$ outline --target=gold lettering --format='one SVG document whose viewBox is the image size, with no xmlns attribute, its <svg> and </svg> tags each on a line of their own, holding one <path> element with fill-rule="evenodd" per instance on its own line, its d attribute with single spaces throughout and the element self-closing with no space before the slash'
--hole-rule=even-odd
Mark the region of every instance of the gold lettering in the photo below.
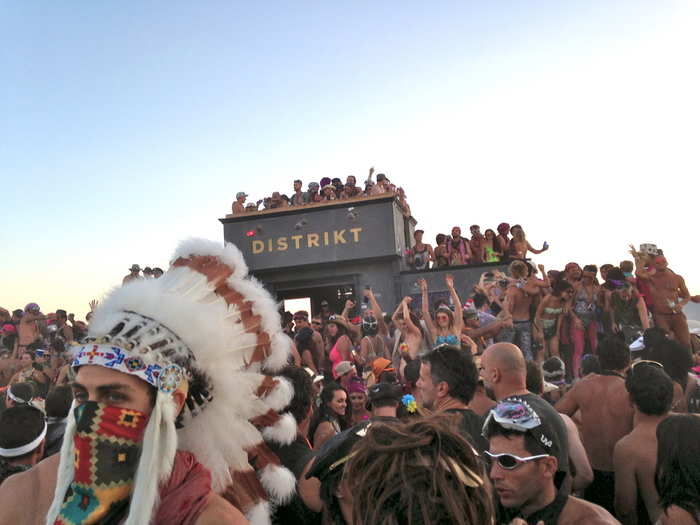
<svg viewBox="0 0 700 525">
<path fill-rule="evenodd" d="M 261 240 L 253 240 L 252 243 L 252 248 L 253 254 L 259 254 L 263 252 L 265 246 L 263 241 Z"/>
<path fill-rule="evenodd" d="M 328 246 L 329 244 L 329 235 L 327 231 L 325 232 L 323 232 L 324 238 L 324 246 Z"/>
<path fill-rule="evenodd" d="M 268 244 L 267 251 L 272 253 L 273 249 L 272 239 L 268 239 L 267 244 Z"/>
<path fill-rule="evenodd" d="M 286 237 L 281 237 L 277 239 L 277 250 L 280 251 L 286 251 L 288 248 L 288 242 Z"/>
<path fill-rule="evenodd" d="M 337 230 L 333 231 L 334 237 L 334 243 L 337 244 L 345 244 L 346 242 L 345 238 L 342 236 L 346 233 L 344 229 L 339 231 Z"/>
<path fill-rule="evenodd" d="M 303 237 L 302 235 L 295 235 L 290 238 L 294 241 L 296 250 L 297 249 L 300 249 L 300 242 Z"/>
<path fill-rule="evenodd" d="M 355 228 L 351 228 L 350 231 L 353 235 L 354 242 L 358 243 L 359 241 L 359 235 L 361 231 L 362 233 L 362 229 L 361 227 L 357 227 Z"/>
<path fill-rule="evenodd" d="M 309 248 L 314 247 L 319 247 L 319 235 L 315 233 L 311 233 L 307 235 L 307 245 Z"/>
</svg>

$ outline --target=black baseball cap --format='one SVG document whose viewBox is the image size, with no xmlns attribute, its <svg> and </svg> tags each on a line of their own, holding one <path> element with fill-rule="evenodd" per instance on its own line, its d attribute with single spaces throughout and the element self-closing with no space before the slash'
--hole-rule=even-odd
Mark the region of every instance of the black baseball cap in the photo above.
<svg viewBox="0 0 700 525">
<path fill-rule="evenodd" d="M 403 392 L 401 388 L 398 384 L 379 382 L 368 388 L 368 402 L 370 405 L 374 402 L 387 399 L 397 401 L 395 402 L 400 403 L 403 396 Z"/>
</svg>

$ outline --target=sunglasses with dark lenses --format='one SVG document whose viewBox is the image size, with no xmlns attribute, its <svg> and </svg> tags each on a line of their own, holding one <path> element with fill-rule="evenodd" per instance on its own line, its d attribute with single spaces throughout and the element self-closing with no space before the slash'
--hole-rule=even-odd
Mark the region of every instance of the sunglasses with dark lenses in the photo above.
<svg viewBox="0 0 700 525">
<path fill-rule="evenodd" d="M 548 454 L 544 454 L 522 457 L 512 454 L 506 453 L 494 454 L 488 451 L 484 451 L 485 456 L 489 461 L 494 462 L 494 461 L 502 468 L 508 470 L 513 470 L 524 463 L 548 457 L 550 456 Z"/>
<path fill-rule="evenodd" d="M 312 321 L 311 324 L 316 325 L 320 325 L 323 324 L 319 321 Z"/>
</svg>

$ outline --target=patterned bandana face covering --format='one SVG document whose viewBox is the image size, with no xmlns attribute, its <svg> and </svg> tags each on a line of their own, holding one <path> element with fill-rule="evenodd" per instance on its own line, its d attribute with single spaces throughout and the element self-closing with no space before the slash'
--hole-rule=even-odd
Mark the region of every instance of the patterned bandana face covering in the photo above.
<svg viewBox="0 0 700 525">
<path fill-rule="evenodd" d="M 138 464 L 143 436 L 149 417 L 142 412 L 88 401 L 75 408 L 76 430 L 74 438 L 75 466 L 74 479 L 67 492 L 55 525 L 117 524 L 122 521 L 128 510 L 133 482 Z"/>
</svg>

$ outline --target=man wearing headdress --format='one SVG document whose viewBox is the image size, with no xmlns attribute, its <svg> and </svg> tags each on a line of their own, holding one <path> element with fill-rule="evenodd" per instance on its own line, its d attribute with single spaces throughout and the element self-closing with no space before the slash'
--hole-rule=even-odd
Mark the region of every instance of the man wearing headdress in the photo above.
<svg viewBox="0 0 700 525">
<path fill-rule="evenodd" d="M 174 257 L 173 267 L 160 279 L 136 281 L 111 293 L 94 312 L 88 335 L 83 344 L 73 347 L 75 380 L 72 386 L 74 401 L 67 423 L 62 450 L 25 473 L 15 475 L 0 487 L 0 523 L 65 525 L 84 524 L 242 524 L 249 523 L 260 524 L 269 522 L 268 491 L 281 503 L 294 492 L 294 477 L 264 443 L 262 434 L 282 444 L 295 439 L 296 425 L 292 416 L 277 413 L 291 399 L 292 387 L 286 379 L 266 375 L 264 371 L 282 368 L 289 351 L 289 340 L 279 333 L 279 319 L 273 300 L 258 283 L 246 278 L 247 268 L 237 248 L 194 239 L 181 245 Z M 26 505 L 26 494 L 37 495 L 32 505 Z"/>
</svg>

